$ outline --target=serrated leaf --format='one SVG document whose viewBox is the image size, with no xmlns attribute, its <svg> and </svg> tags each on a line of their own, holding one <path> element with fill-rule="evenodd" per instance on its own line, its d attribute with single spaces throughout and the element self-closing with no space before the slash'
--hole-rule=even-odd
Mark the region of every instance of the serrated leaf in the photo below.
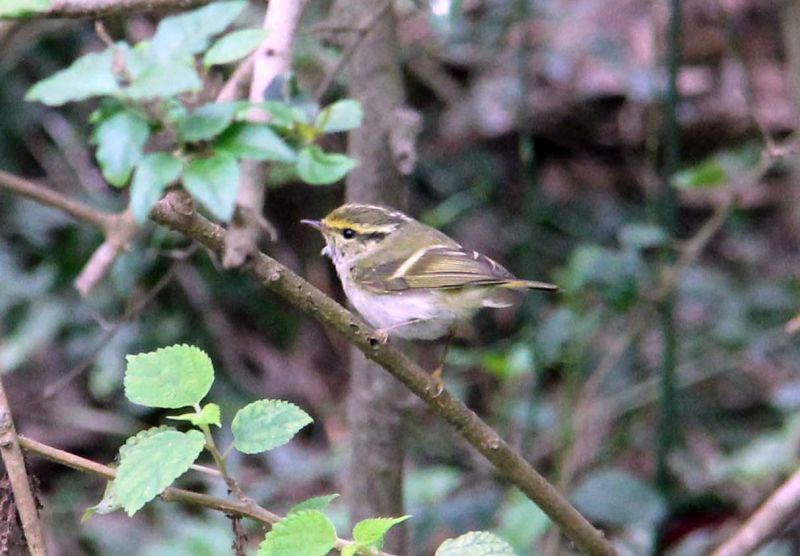
<svg viewBox="0 0 800 556">
<path fill-rule="evenodd" d="M 335 545 L 337 538 L 335 528 L 329 519 L 317 509 L 290 514 L 273 526 L 272 530 L 267 534 L 259 549 L 258 556 L 325 556 Z"/>
<path fill-rule="evenodd" d="M 161 432 L 175 430 L 174 427 L 167 425 L 159 425 L 161 426 L 153 427 L 140 431 L 136 434 L 127 438 L 124 444 L 120 448 L 118 452 L 118 460 L 120 461 L 124 458 L 128 451 L 142 441 Z"/>
<path fill-rule="evenodd" d="M 26 94 L 25 99 L 31 101 L 38 101 L 50 106 L 58 106 L 67 102 L 83 100 L 95 96 L 112 94 L 118 90 L 119 86 L 113 71 L 113 57 L 110 49 L 102 52 L 87 54 L 79 58 L 68 67 L 37 83 L 30 88 Z"/>
<path fill-rule="evenodd" d="M 353 531 L 353 537 L 355 541 L 361 544 L 378 550 L 382 549 L 385 535 L 393 526 L 403 522 L 410 518 L 410 514 L 395 518 L 371 518 L 362 520 L 355 525 Z"/>
<path fill-rule="evenodd" d="M 92 139 L 97 146 L 96 157 L 99 163 L 104 177 L 112 186 L 123 187 L 129 180 L 134 168 L 141 158 L 143 149 L 150 135 L 150 128 L 148 122 L 138 114 L 129 110 L 123 110 L 100 122 L 95 129 Z"/>
<path fill-rule="evenodd" d="M 280 400 L 268 400 L 264 399 L 251 403 L 238 411 L 232 422 L 232 430 L 234 437 L 234 446 L 243 453 L 253 454 L 269 450 L 287 443 L 300 430 L 314 420 L 309 415 L 294 404 Z"/>
<path fill-rule="evenodd" d="M 204 66 L 209 67 L 215 65 L 227 64 L 240 59 L 253 52 L 264 40 L 268 33 L 263 29 L 245 29 L 232 32 L 220 38 L 206 53 L 203 60 Z"/>
<path fill-rule="evenodd" d="M 492 533 L 482 532 L 470 532 L 453 539 L 449 539 L 442 543 L 436 551 L 435 556 L 516 556 L 511 546 L 506 542 Z"/>
<path fill-rule="evenodd" d="M 215 425 L 221 428 L 221 411 L 219 406 L 214 403 L 207 403 L 202 409 L 200 413 L 188 413 L 175 416 L 168 416 L 167 418 L 175 420 L 183 420 L 191 422 L 194 426 L 207 425 Z"/>
<path fill-rule="evenodd" d="M 238 158 L 261 161 L 273 161 L 289 163 L 293 163 L 298 159 L 295 151 L 290 147 L 266 124 L 240 122 L 234 124 L 221 135 L 214 144 L 216 148 Z"/>
<path fill-rule="evenodd" d="M 332 501 L 340 496 L 338 494 L 332 494 L 328 495 L 323 495 L 310 498 L 291 507 L 287 513 L 287 515 L 293 513 L 306 510 L 317 510 L 321 511 L 327 508 Z"/>
<path fill-rule="evenodd" d="M 248 4 L 245 0 L 216 2 L 194 10 L 165 18 L 160 22 L 150 44 L 158 57 L 162 60 L 196 54 L 205 50 L 208 45 L 209 38 L 221 32 L 231 24 L 241 13 Z"/>
<path fill-rule="evenodd" d="M 571 497 L 576 507 L 589 519 L 607 524 L 624 526 L 633 523 L 656 523 L 666 514 L 667 505 L 661 494 L 651 485 L 626 472 L 616 469 L 601 469 L 591 472 L 576 488 Z"/>
<path fill-rule="evenodd" d="M 130 517 L 146 503 L 161 493 L 181 475 L 186 472 L 202 451 L 205 445 L 205 437 L 200 431 L 192 430 L 185 433 L 174 431 L 164 431 L 142 440 L 130 448 L 120 463 L 114 483 L 117 499 Z"/>
<path fill-rule="evenodd" d="M 48 10 L 52 5 L 52 0 L 4 0 L 0 5 L 0 18 L 15 18 L 28 16 Z"/>
<path fill-rule="evenodd" d="M 170 408 L 181 408 L 199 403 L 208 392 L 214 380 L 213 366 L 208 356 L 200 348 L 184 345 L 173 345 L 153 352 L 126 356 L 127 365 L 124 381 L 126 398 L 135 403 L 151 407 Z"/>
<path fill-rule="evenodd" d="M 307 183 L 314 185 L 321 185 L 333 183 L 341 179 L 353 168 L 357 165 L 356 161 L 346 155 L 335 153 L 327 153 L 314 144 L 301 149 L 297 162 L 297 171 L 301 179 Z"/>
<path fill-rule="evenodd" d="M 193 142 L 211 139 L 225 130 L 231 123 L 238 108 L 238 103 L 226 103 L 210 103 L 200 107 L 184 118 L 178 120 L 178 134 L 181 141 L 188 142 Z"/>
<path fill-rule="evenodd" d="M 363 121 L 363 111 L 360 102 L 350 99 L 345 99 L 336 102 L 323 109 L 317 117 L 315 125 L 319 130 L 325 133 L 331 133 L 345 131 L 360 127 Z"/>
<path fill-rule="evenodd" d="M 130 205 L 134 218 L 139 223 L 146 221 L 152 208 L 161 197 L 166 187 L 179 178 L 182 168 L 182 162 L 170 154 L 162 152 L 146 154 L 136 167 L 131 185 L 130 198 Z"/>
<path fill-rule="evenodd" d="M 190 192 L 193 197 L 202 204 L 217 218 L 223 221 L 229 221 L 233 214 L 240 185 L 240 172 L 238 164 L 233 156 L 225 152 L 218 152 L 210 157 L 203 159 L 196 159 L 189 163 L 183 175 L 183 184 L 186 190 Z"/>
</svg>

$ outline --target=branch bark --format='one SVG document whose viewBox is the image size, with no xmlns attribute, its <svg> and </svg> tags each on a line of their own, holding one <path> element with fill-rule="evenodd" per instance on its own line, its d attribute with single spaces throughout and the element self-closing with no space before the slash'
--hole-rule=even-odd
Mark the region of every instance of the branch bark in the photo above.
<svg viewBox="0 0 800 556">
<path fill-rule="evenodd" d="M 798 470 L 769 497 L 747 520 L 738 531 L 717 549 L 712 556 L 745 556 L 753 553 L 768 540 L 775 535 L 796 516 L 800 506 L 800 470 Z"/>
<path fill-rule="evenodd" d="M 227 236 L 222 267 L 229 268 L 239 267 L 257 249 L 258 240 L 265 227 L 273 237 L 275 232 L 262 216 L 268 170 L 267 164 L 254 161 L 243 161 L 240 190 L 237 199 L 237 207 Z M 290 69 L 292 43 L 305 2 L 301 0 L 284 0 L 280 2 L 271 2 L 266 9 L 263 27 L 268 33 L 267 38 L 253 54 L 253 75 L 248 99 L 253 102 L 263 102 L 265 91 L 274 78 Z M 254 111 L 249 118 L 253 121 L 263 121 L 265 117 L 263 111 Z"/>
<path fill-rule="evenodd" d="M 54 0 L 49 9 L 27 16 L 33 18 L 92 18 L 124 14 L 185 9 L 201 6 L 209 3 L 214 0 Z"/>
<path fill-rule="evenodd" d="M 16 509 L 21 521 L 28 549 L 32 556 L 46 556 L 47 550 L 39 517 L 37 504 L 31 490 L 24 457 L 21 450 L 7 397 L 1 379 L 0 381 L 0 453 L 13 492 Z"/>
</svg>

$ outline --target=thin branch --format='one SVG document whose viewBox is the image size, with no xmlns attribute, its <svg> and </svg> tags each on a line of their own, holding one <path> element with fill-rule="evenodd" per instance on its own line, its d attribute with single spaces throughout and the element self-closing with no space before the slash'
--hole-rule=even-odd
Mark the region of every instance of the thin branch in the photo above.
<svg viewBox="0 0 800 556">
<path fill-rule="evenodd" d="M 259 253 L 243 267 L 244 271 L 269 290 L 281 296 L 301 311 L 340 333 L 344 338 L 402 382 L 437 414 L 458 430 L 463 437 L 492 463 L 500 475 L 519 488 L 557 523 L 581 550 L 590 554 L 605 555 L 617 554 L 615 550 L 600 531 L 594 528 L 551 484 L 534 469 L 491 428 L 462 402 L 452 396 L 445 390 L 439 393 L 436 381 L 418 365 L 390 344 L 376 344 L 372 339 L 372 330 L 360 319 L 293 272 L 265 254 Z M 190 197 L 182 191 L 172 191 L 155 206 L 151 216 L 157 223 L 167 226 L 191 238 L 218 255 L 222 252 L 226 233 L 222 228 L 196 213 Z"/>
<path fill-rule="evenodd" d="M 185 503 L 223 512 L 232 515 L 250 518 L 272 527 L 284 517 L 255 504 L 249 505 L 169 486 L 160 496 L 164 501 Z M 50 446 L 19 434 L 18 438 L 19 445 L 25 450 L 56 463 L 79 471 L 96 475 L 108 480 L 116 479 L 116 469 L 59 449 Z M 339 550 L 354 543 L 350 540 L 338 538 L 334 546 Z M 394 556 L 385 552 L 374 552 L 375 556 Z"/>
<path fill-rule="evenodd" d="M 349 43 L 336 64 L 324 77 L 313 94 L 313 98 L 318 102 L 320 101 L 339 74 L 346 66 L 353 55 L 366 37 L 380 19 L 385 12 L 391 8 L 393 4 L 393 0 L 384 0 L 375 11 L 359 28 L 355 29 L 358 33 L 357 37 Z"/>
<path fill-rule="evenodd" d="M 435 412 L 452 426 L 476 449 L 494 465 L 498 474 L 520 489 L 559 525 L 581 550 L 592 555 L 615 555 L 616 551 L 601 531 L 596 529 L 540 474 L 490 427 L 461 401 L 453 397 L 445 390 L 440 393 L 436 381 L 418 365 L 390 344 L 375 344 L 371 329 L 364 322 L 289 269 L 263 253 L 259 253 L 242 268 L 264 287 L 286 299 L 298 309 L 339 333 L 349 342 L 403 383 Z M 223 252 L 226 233 L 224 229 L 196 213 L 192 199 L 184 191 L 170 191 L 153 209 L 151 217 L 155 222 L 171 228 L 196 241 L 219 256 Z M 0 188 L 7 184 L 0 180 Z"/>
<path fill-rule="evenodd" d="M 13 492 L 15 505 L 20 518 L 30 554 L 34 556 L 46 556 L 47 549 L 38 513 L 37 503 L 31 491 L 24 458 L 21 450 L 7 397 L 1 379 L 0 381 L 0 453 Z"/>
<path fill-rule="evenodd" d="M 242 162 L 241 183 L 236 202 L 236 210 L 230 226 L 222 259 L 224 269 L 239 267 L 257 248 L 262 231 L 266 230 L 273 239 L 277 236 L 277 232 L 262 215 L 264 203 L 268 167 L 264 162 L 250 161 Z M 263 24 L 267 37 L 251 57 L 253 61 L 252 79 L 249 95 L 250 102 L 261 102 L 270 83 L 279 75 L 287 72 L 290 67 L 292 45 L 305 0 L 284 0 L 280 2 L 271 2 L 267 7 Z M 263 121 L 266 115 L 260 110 L 253 110 L 249 116 L 251 121 Z M 235 95 L 235 91 L 226 90 L 225 94 Z M 246 73 L 244 65 L 241 72 Z"/>
<path fill-rule="evenodd" d="M 49 8 L 40 12 L 26 16 L 30 18 L 93 18 L 114 15 L 159 11 L 168 11 L 180 9 L 186 9 L 201 6 L 209 3 L 214 0 L 54 0 Z"/>
<path fill-rule="evenodd" d="M 798 470 L 771 495 L 748 519 L 738 531 L 713 552 L 712 556 L 745 556 L 753 553 L 768 540 L 773 537 L 795 517 L 800 509 L 800 470 Z"/>
</svg>

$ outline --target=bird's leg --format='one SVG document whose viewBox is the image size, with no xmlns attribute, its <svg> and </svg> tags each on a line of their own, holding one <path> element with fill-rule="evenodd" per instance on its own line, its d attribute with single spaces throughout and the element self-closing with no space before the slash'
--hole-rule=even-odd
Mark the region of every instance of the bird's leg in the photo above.
<svg viewBox="0 0 800 556">
<path fill-rule="evenodd" d="M 443 352 L 438 366 L 432 371 L 432 377 L 437 387 L 435 395 L 438 397 L 444 391 L 444 385 L 442 379 L 443 367 L 453 335 L 453 328 L 450 328 L 446 337 Z"/>
<path fill-rule="evenodd" d="M 389 332 L 403 327 L 421 322 L 426 319 L 415 318 L 397 323 L 387 327 L 376 329 L 369 335 L 369 340 L 372 345 L 381 344 L 385 344 L 388 340 Z"/>
</svg>

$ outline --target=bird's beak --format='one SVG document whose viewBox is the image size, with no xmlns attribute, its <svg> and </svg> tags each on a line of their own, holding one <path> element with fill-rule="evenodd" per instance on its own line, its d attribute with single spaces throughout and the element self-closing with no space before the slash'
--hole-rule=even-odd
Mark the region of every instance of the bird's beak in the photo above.
<svg viewBox="0 0 800 556">
<path fill-rule="evenodd" d="M 300 221 L 303 225 L 304 224 L 308 225 L 320 231 L 322 231 L 322 225 L 321 221 L 317 220 L 312 220 L 304 219 Z"/>
</svg>

